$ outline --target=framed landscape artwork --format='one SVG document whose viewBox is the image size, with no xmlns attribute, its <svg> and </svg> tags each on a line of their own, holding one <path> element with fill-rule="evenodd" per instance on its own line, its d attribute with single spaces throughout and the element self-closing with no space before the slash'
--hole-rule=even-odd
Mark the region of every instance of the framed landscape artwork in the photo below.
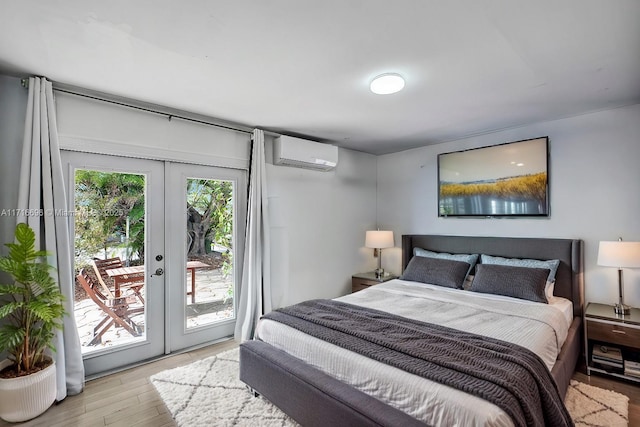
<svg viewBox="0 0 640 427">
<path fill-rule="evenodd" d="M 498 145 L 442 154 L 438 156 L 439 217 L 488 217 L 549 216 L 548 153 L 548 136 L 534 139 L 512 142 Z"/>
</svg>

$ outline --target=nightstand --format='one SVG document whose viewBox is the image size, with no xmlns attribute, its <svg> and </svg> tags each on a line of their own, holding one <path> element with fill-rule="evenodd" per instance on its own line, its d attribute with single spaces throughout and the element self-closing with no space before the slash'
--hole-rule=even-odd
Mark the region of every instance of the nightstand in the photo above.
<svg viewBox="0 0 640 427">
<path fill-rule="evenodd" d="M 367 272 L 365 273 L 360 273 L 352 275 L 352 293 L 362 290 L 371 286 L 375 285 L 397 278 L 398 276 L 385 272 L 382 278 L 376 277 L 375 272 Z"/>
<path fill-rule="evenodd" d="M 587 366 L 587 374 L 590 375 L 592 371 L 640 382 L 640 309 L 632 308 L 630 315 L 620 316 L 615 314 L 613 306 L 604 304 L 588 303 L 584 316 L 585 330 L 585 340 L 586 346 L 585 351 Z M 622 361 L 618 362 L 619 357 L 616 349 L 620 350 Z"/>
</svg>

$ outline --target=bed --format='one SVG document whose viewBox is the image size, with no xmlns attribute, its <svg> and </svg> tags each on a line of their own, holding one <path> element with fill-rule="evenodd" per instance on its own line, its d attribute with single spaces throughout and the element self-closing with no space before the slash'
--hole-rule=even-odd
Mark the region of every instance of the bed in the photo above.
<svg viewBox="0 0 640 427">
<path fill-rule="evenodd" d="M 404 426 L 428 424 L 502 426 L 513 425 L 509 414 L 492 403 L 433 381 L 416 379 L 414 375 L 332 344 L 319 343 L 319 338 L 310 337 L 300 331 L 265 318 L 258 327 L 257 339 L 240 345 L 240 379 L 256 392 L 262 395 L 303 425 L 373 425 Z M 402 240 L 404 273 L 416 270 L 410 264 L 416 250 L 444 254 L 484 254 L 489 265 L 493 256 L 513 259 L 558 260 L 553 293 L 563 308 L 543 308 L 556 314 L 562 332 L 553 331 L 557 339 L 555 350 L 534 350 L 545 354 L 542 358 L 556 383 L 558 396 L 564 396 L 581 351 L 581 326 L 584 301 L 583 288 L 582 241 L 570 239 L 480 237 L 425 235 L 403 235 Z M 468 329 L 467 325 L 481 324 L 472 320 L 460 326 L 468 314 L 479 306 L 497 305 L 489 314 L 480 314 L 503 321 L 494 315 L 513 303 L 513 298 L 497 296 L 498 302 L 488 302 L 493 296 L 462 290 L 441 288 L 405 280 L 395 280 L 373 287 L 370 293 L 364 291 L 338 298 L 334 304 L 346 303 L 367 309 L 397 311 L 402 315 L 429 322 L 432 315 L 440 323 L 446 316 L 435 306 L 420 310 L 424 294 L 435 295 L 438 304 L 445 304 L 452 315 L 443 328 Z M 538 340 L 543 345 L 551 345 L 552 338 L 542 339 L 527 335 L 532 327 L 519 327 L 528 333 L 518 337 L 509 331 L 518 346 Z M 518 312 L 536 312 L 539 304 L 519 301 Z M 484 265 L 472 269 L 469 273 L 484 273 L 490 269 Z M 481 331 L 482 334 L 493 335 L 492 331 Z"/>
</svg>

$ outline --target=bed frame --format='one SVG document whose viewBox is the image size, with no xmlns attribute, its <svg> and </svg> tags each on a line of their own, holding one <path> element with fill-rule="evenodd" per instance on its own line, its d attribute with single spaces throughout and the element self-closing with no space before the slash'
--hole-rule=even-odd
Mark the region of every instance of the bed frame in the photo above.
<svg viewBox="0 0 640 427">
<path fill-rule="evenodd" d="M 302 425 L 309 426 L 339 425 L 344 426 L 411 426 L 424 424 L 405 413 L 382 402 L 324 373 L 283 351 L 263 342 L 255 340 L 240 344 L 240 379 L 257 393 L 262 395 Z M 565 342 L 551 373 L 557 383 L 561 396 L 565 394 L 582 348 L 581 328 L 584 305 L 583 262 L 583 245 L 581 240 L 566 239 L 483 237 L 428 235 L 402 235 L 403 271 L 413 254 L 413 248 L 418 247 L 437 252 L 462 253 L 482 253 L 490 255 L 515 258 L 557 259 L 561 261 L 557 272 L 554 294 L 570 299 L 573 303 L 574 317 Z"/>
</svg>

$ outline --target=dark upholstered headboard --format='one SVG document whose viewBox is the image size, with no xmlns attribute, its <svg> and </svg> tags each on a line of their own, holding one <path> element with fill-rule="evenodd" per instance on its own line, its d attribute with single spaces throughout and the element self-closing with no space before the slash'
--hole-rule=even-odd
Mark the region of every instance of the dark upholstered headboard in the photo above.
<svg viewBox="0 0 640 427">
<path fill-rule="evenodd" d="M 584 304 L 583 259 L 583 240 L 567 239 L 536 238 L 479 237 L 469 236 L 416 235 L 402 235 L 403 260 L 403 271 L 413 255 L 413 249 L 417 247 L 437 252 L 476 254 L 483 254 L 513 258 L 526 258 L 544 260 L 559 259 L 560 263 L 556 276 L 554 294 L 572 300 L 575 316 L 582 316 Z"/>
</svg>

